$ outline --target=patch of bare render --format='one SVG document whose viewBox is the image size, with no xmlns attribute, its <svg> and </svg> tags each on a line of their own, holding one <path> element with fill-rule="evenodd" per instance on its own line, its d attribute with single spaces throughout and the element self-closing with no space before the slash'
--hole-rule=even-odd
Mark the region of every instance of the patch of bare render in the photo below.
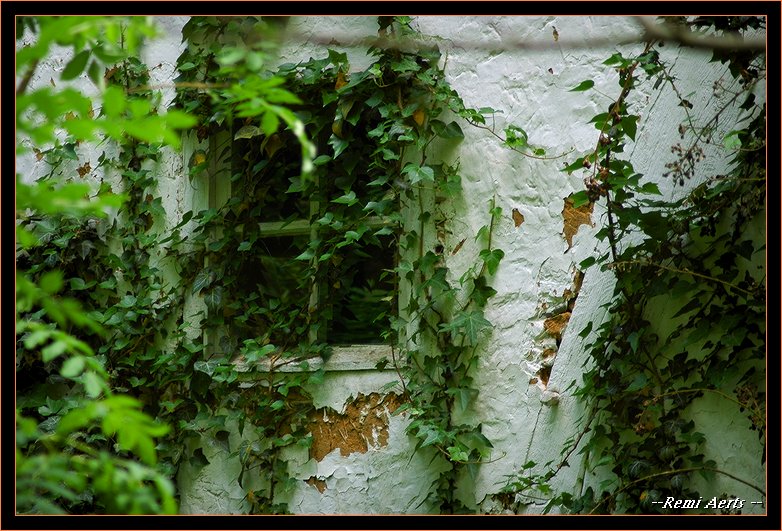
<svg viewBox="0 0 782 531">
<path fill-rule="evenodd" d="M 574 208 L 571 196 L 564 199 L 564 205 L 562 213 L 564 221 L 563 235 L 568 244 L 568 249 L 572 248 L 572 240 L 581 225 L 585 225 L 594 226 L 592 219 L 592 215 L 594 204 L 590 202 L 577 208 Z"/>
<path fill-rule="evenodd" d="M 322 408 L 315 411 L 311 418 L 309 426 L 313 439 L 310 449 L 310 456 L 319 462 L 336 448 L 340 448 L 340 455 L 344 457 L 356 452 L 365 453 L 371 448 L 386 447 L 388 440 L 388 415 L 402 404 L 401 396 L 394 394 L 380 395 L 378 392 L 367 395 L 361 394 L 351 401 L 347 402 L 342 413 L 329 408 Z"/>
</svg>

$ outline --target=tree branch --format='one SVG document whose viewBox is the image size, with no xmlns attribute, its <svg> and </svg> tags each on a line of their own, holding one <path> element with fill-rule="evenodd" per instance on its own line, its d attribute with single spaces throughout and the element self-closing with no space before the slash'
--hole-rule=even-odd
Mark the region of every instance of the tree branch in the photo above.
<svg viewBox="0 0 782 531">
<path fill-rule="evenodd" d="M 729 34 L 718 36 L 710 36 L 700 35 L 685 28 L 674 27 L 669 24 L 654 24 L 654 17 L 633 17 L 639 24 L 644 32 L 608 38 L 595 38 L 584 40 L 569 40 L 560 38 L 556 40 L 522 40 L 504 37 L 500 43 L 491 43 L 474 40 L 412 37 L 386 37 L 358 38 L 354 35 L 346 34 L 310 34 L 289 28 L 284 37 L 289 40 L 296 40 L 324 46 L 355 47 L 373 47 L 398 50 L 411 53 L 419 52 L 423 49 L 434 49 L 441 43 L 447 43 L 453 48 L 491 51 L 576 49 L 610 47 L 647 42 L 653 40 L 670 42 L 697 49 L 735 51 L 766 51 L 766 38 L 745 38 L 738 34 Z"/>
<path fill-rule="evenodd" d="M 700 49 L 727 51 L 766 51 L 766 39 L 754 38 L 745 38 L 737 33 L 711 36 L 701 35 L 691 31 L 685 26 L 675 26 L 669 23 L 655 24 L 654 17 L 644 16 L 635 17 L 645 32 L 643 40 L 660 40 L 677 43 L 683 46 Z"/>
</svg>

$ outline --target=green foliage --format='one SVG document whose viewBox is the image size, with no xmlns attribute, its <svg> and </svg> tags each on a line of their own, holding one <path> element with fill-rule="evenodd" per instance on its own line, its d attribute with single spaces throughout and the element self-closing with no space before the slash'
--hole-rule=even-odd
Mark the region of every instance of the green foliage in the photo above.
<svg viewBox="0 0 782 531">
<path fill-rule="evenodd" d="M 123 208 L 126 200 L 134 200 L 132 186 L 127 194 L 114 194 L 106 185 L 95 190 L 79 180 L 90 171 L 89 161 L 75 170 L 71 161 L 78 161 L 82 145 L 104 137 L 122 143 L 146 140 L 178 146 L 177 129 L 193 125 L 191 117 L 179 111 L 158 117 L 153 97 L 128 97 L 128 88 L 106 87 L 109 72 L 127 68 L 143 38 L 154 34 L 148 19 L 117 17 L 37 17 L 25 19 L 19 26 L 19 39 L 28 28 L 31 42 L 18 48 L 16 71 L 25 74 L 17 89 L 17 153 L 31 152 L 47 162 L 52 171 L 32 184 L 27 176 L 16 174 L 17 246 L 16 326 L 17 338 L 17 489 L 16 510 L 21 513 L 101 512 L 120 513 L 176 513 L 173 482 L 157 468 L 157 440 L 169 430 L 145 410 L 141 402 L 123 393 L 106 353 L 113 338 L 115 325 L 93 309 L 91 302 L 99 300 L 98 309 L 116 296 L 117 280 L 112 271 L 123 263 L 117 255 L 108 255 L 105 237 L 109 212 Z M 77 78 L 86 71 L 102 93 L 104 118 L 96 118 L 93 100 L 73 88 L 53 86 L 28 90 L 28 85 L 39 63 L 47 58 L 53 45 L 70 47 L 74 55 L 59 77 L 59 83 Z"/>
<path fill-rule="evenodd" d="M 454 467 L 437 482 L 445 513 L 460 509 L 447 487 L 465 466 L 472 471 L 492 448 L 479 427 L 451 423 L 452 412 L 466 412 L 478 391 L 470 386 L 475 347 L 490 326 L 481 310 L 492 293 L 486 277 L 495 273 L 504 253 L 491 247 L 491 229 L 500 209 L 491 208 L 492 224 L 481 231 L 487 247 L 476 266 L 460 280 L 461 289 L 452 288 L 436 250 L 423 245 L 435 222 L 422 207 L 425 196 L 454 196 L 460 193 L 458 167 L 427 163 L 427 149 L 435 137 L 448 142 L 464 138 L 460 126 L 447 115 L 479 117 L 480 112 L 467 108 L 445 82 L 436 49 L 414 53 L 372 48 L 373 63 L 363 72 L 351 72 L 346 55 L 329 49 L 326 57 L 281 66 L 274 72 L 265 71 L 262 42 L 226 47 L 220 39 L 239 31 L 268 31 L 268 21 L 255 17 L 217 22 L 208 17 L 193 17 L 183 31 L 190 44 L 179 60 L 180 84 L 209 90 L 181 90 L 177 102 L 182 109 L 199 114 L 198 139 L 224 134 L 225 142 L 212 147 L 198 164 L 218 163 L 230 168 L 231 196 L 223 207 L 195 214 L 196 229 L 189 241 L 197 250 L 181 263 L 183 283 L 206 300 L 208 308 L 203 324 L 225 338 L 209 361 L 194 364 L 204 383 L 199 386 L 198 415 L 230 408 L 230 417 L 252 426 L 259 442 L 238 450 L 246 471 L 260 468 L 269 472 L 267 488 L 247 490 L 253 513 L 285 512 L 284 499 L 291 482 L 281 450 L 298 444 L 309 445 L 308 416 L 312 409 L 308 388 L 321 380 L 322 372 L 282 373 L 275 368 L 294 363 L 308 368 L 311 358 L 327 358 L 332 344 L 385 342 L 400 343 L 409 360 L 403 369 L 406 409 L 414 419 L 408 431 L 419 439 L 419 448 L 435 447 Z M 292 224 L 305 218 L 316 233 L 264 238 L 264 223 Z M 395 17 L 383 27 L 395 38 L 412 32 L 403 17 Z M 404 208 L 419 213 L 420 227 L 399 234 Z M 421 361 L 418 344 L 428 333 L 437 338 L 437 351 Z M 250 371 L 236 376 L 230 357 L 235 348 Z M 243 393 L 237 385 L 244 381 L 265 381 L 261 392 Z M 397 301 L 400 281 L 415 286 L 410 301 Z M 449 318 L 433 316 L 458 299 L 462 307 Z M 428 323 L 427 327 L 406 338 L 408 323 Z M 287 146 L 301 145 L 304 152 L 296 157 Z M 311 295 L 313 282 L 319 286 L 316 298 Z M 219 333 L 230 324 L 230 334 Z"/>
<path fill-rule="evenodd" d="M 608 223 L 597 235 L 609 248 L 603 255 L 585 260 L 580 266 L 614 271 L 616 282 L 606 322 L 590 322 L 579 336 L 592 339 L 587 346 L 591 362 L 576 393 L 591 409 L 580 434 L 564 449 L 562 463 L 540 475 L 526 475 L 533 463 L 511 479 L 501 495 L 539 495 L 580 445 L 587 469 L 607 478 L 595 489 L 589 487 L 579 499 L 565 493 L 544 496 L 552 506 L 578 513 L 656 513 L 669 511 L 655 502 L 669 497 L 698 499 L 692 479 L 696 472 L 708 480 L 722 473 L 765 494 L 764 490 L 741 479 L 741 470 L 724 471 L 703 452 L 705 438 L 690 407 L 707 395 L 723 401 L 725 407 L 747 415 L 749 428 L 757 432 L 765 461 L 765 295 L 764 242 L 757 241 L 757 221 L 763 219 L 766 188 L 765 160 L 765 105 L 756 101 L 751 89 L 764 78 L 764 54 L 715 54 L 715 58 L 729 63 L 729 72 L 737 82 L 729 90 L 727 80 L 714 83 L 715 115 L 700 126 L 689 112 L 693 105 L 683 98 L 652 42 L 640 54 L 627 57 L 617 52 L 604 62 L 618 71 L 620 94 L 607 110 L 591 120 L 600 132 L 595 150 L 563 168 L 567 173 L 584 170 L 586 191 L 575 196 L 574 204 L 605 201 Z M 701 173 L 697 165 L 704 157 L 703 144 L 732 146 L 731 173 L 706 178 L 681 199 L 661 200 L 658 187 L 644 179 L 623 156 L 627 142 L 636 140 L 638 116 L 631 114 L 629 97 L 646 82 L 654 81 L 654 89 L 669 87 L 678 98 L 685 117 L 678 130 L 683 143 L 671 147 L 675 160 L 667 164 L 665 176 L 679 185 Z M 720 30 L 726 22 L 735 30 L 761 27 L 762 19 L 751 17 L 699 17 L 691 24 Z M 718 126 L 729 109 L 740 108 L 742 128 L 728 133 L 724 143 Z M 594 84 L 588 79 L 572 90 L 587 90 Z"/>
</svg>

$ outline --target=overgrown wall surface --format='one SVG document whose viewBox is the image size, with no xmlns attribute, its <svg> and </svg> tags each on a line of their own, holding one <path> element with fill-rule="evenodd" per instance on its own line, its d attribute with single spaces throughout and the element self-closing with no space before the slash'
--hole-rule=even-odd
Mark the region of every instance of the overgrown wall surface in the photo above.
<svg viewBox="0 0 782 531">
<path fill-rule="evenodd" d="M 480 344 L 475 386 L 481 391 L 461 421 L 480 425 L 493 446 L 492 456 L 475 477 L 462 477 L 458 488 L 461 500 L 478 512 L 502 512 L 492 497 L 526 461 L 559 463 L 566 442 L 578 433 L 585 411 L 572 394 L 571 382 L 579 379 L 585 360 L 584 341 L 578 334 L 589 321 L 600 322 L 613 287 L 613 275 L 592 270 L 582 279 L 577 264 L 595 252 L 597 231 L 606 214 L 599 202 L 592 211 L 573 208 L 565 199 L 584 188 L 581 176 L 560 171 L 565 164 L 593 149 L 599 131 L 588 121 L 613 101 L 599 93 L 617 97 L 616 71 L 601 64 L 615 50 L 611 48 L 565 47 L 562 42 L 619 39 L 639 32 L 633 20 L 619 17 L 417 17 L 412 25 L 425 34 L 438 37 L 447 79 L 469 107 L 501 109 L 489 125 L 499 132 L 510 123 L 520 124 L 549 156 L 564 155 L 550 160 L 527 158 L 504 147 L 489 131 L 463 124 L 464 141 L 441 149 L 441 160 L 461 163 L 462 199 L 441 207 L 449 218 L 448 231 L 440 236 L 450 271 L 457 279 L 480 250 L 473 236 L 486 222 L 491 199 L 504 213 L 495 228 L 494 244 L 506 253 L 492 282 L 497 295 L 490 300 L 485 316 L 494 325 L 490 336 Z M 406 415 L 390 415 L 399 405 L 399 394 L 382 390 L 399 378 L 395 370 L 330 371 L 314 395 L 318 415 L 312 418 L 313 446 L 288 453 L 297 487 L 286 501 L 291 512 L 302 514 L 429 513 L 437 510 L 431 487 L 444 464 L 430 448 L 414 453 L 416 441 L 405 433 Z M 243 440 L 235 429 L 226 440 L 209 433 L 187 446 L 178 479 L 182 513 L 239 513 L 248 511 L 247 486 L 265 484 L 264 471 L 258 469 L 244 487 L 237 483 L 241 466 L 235 453 Z M 636 170 L 657 182 L 667 197 L 675 193 L 671 182 L 661 177 L 670 147 L 676 140 L 677 100 L 670 94 L 638 92 L 629 103 L 640 119 L 636 141 L 629 153 Z M 753 483 L 764 485 L 765 472 L 756 440 L 744 439 L 744 417 L 724 418 L 716 401 L 692 413 L 720 420 L 709 425 L 712 450 Z M 313 35 L 311 42 L 287 43 L 279 55 L 282 63 L 324 56 L 326 49 L 312 42 L 329 37 L 376 35 L 375 17 L 294 17 L 290 24 L 300 35 Z M 186 211 L 209 205 L 205 189 L 187 176 L 187 162 L 197 146 L 191 138 L 181 154 L 167 153 L 159 188 L 172 227 Z M 722 66 L 707 63 L 694 52 L 667 45 L 662 52 L 698 114 L 707 117 L 711 87 L 703 84 Z M 181 29 L 187 17 L 161 17 L 159 24 L 167 36 L 145 55 L 155 82 L 171 82 L 181 46 Z M 577 494 L 587 485 L 599 482 L 575 455 L 554 479 L 553 488 Z M 722 476 L 702 491 L 754 499 L 758 496 L 742 485 Z M 346 49 L 356 71 L 368 64 L 362 47 Z M 514 49 L 511 43 L 527 39 L 551 45 L 540 49 Z M 716 155 L 703 162 L 711 167 L 703 174 L 719 173 L 726 162 Z M 584 92 L 569 91 L 584 79 L 593 79 L 597 90 Z M 185 321 L 199 309 L 198 299 L 187 303 Z M 32 159 L 19 163 L 32 174 L 39 170 Z M 745 505 L 743 513 L 762 512 L 761 506 Z M 641 44 L 622 47 L 629 53 L 639 53 Z M 543 510 L 535 504 L 524 509 L 532 514 Z M 567 302 L 577 295 L 576 305 L 570 310 Z"/>
<path fill-rule="evenodd" d="M 464 422 L 480 424 L 494 447 L 491 462 L 481 466 L 477 478 L 464 477 L 460 485 L 460 498 L 480 512 L 502 511 L 490 497 L 527 461 L 558 463 L 566 441 L 578 432 L 583 415 L 582 407 L 568 392 L 571 381 L 579 379 L 585 354 L 579 332 L 591 319 L 599 323 L 613 284 L 611 274 L 588 273 L 572 315 L 566 311 L 565 292 L 577 293 L 580 282 L 576 265 L 596 250 L 594 235 L 605 214 L 599 205 L 591 212 L 569 208 L 564 199 L 583 188 L 582 178 L 559 171 L 565 163 L 592 149 L 598 132 L 588 121 L 611 101 L 597 92 L 569 92 L 584 79 L 593 79 L 597 90 L 616 97 L 616 72 L 600 64 L 615 50 L 608 48 L 562 48 L 553 35 L 564 41 L 617 38 L 638 33 L 634 20 L 612 17 L 416 17 L 414 24 L 424 34 L 440 37 L 447 79 L 469 107 L 502 109 L 492 125 L 499 132 L 509 123 L 520 124 L 549 155 L 567 154 L 554 160 L 534 160 L 510 151 L 486 130 L 463 126 L 466 137 L 457 147 L 449 146 L 440 154 L 446 162 L 460 161 L 464 192 L 462 202 L 444 206 L 451 219 L 442 241 L 450 270 L 458 277 L 479 249 L 471 237 L 486 221 L 487 206 L 493 197 L 504 213 L 495 230 L 495 245 L 506 253 L 492 285 L 499 293 L 492 299 L 486 315 L 494 327 L 491 337 L 482 344 L 476 382 L 480 392 Z M 317 395 L 318 407 L 327 405 L 340 415 L 323 415 L 323 426 L 334 426 L 330 453 L 309 458 L 302 453 L 295 476 L 302 481 L 288 502 L 294 513 L 425 513 L 434 509 L 427 497 L 436 473 L 427 454 L 411 454 L 415 442 L 404 434 L 405 418 L 386 415 L 387 407 L 378 419 L 361 412 L 384 384 L 398 377 L 392 372 L 331 373 Z M 660 176 L 676 131 L 665 118 L 678 116 L 675 98 L 640 92 L 630 102 L 641 118 L 631 156 L 637 170 L 652 178 Z M 221 495 L 206 483 L 236 491 L 235 476 L 217 463 L 195 477 L 185 470 L 180 477 L 184 510 L 212 511 Z M 691 51 L 685 53 L 672 46 L 663 51 L 698 112 L 707 117 L 710 88 L 702 85 L 715 69 Z M 303 17 L 292 20 L 294 29 L 316 41 L 332 35 L 346 43 L 345 36 L 373 35 L 374 19 L 366 17 Z M 714 436 L 736 451 L 737 468 L 752 482 L 763 484 L 764 471 L 756 441 L 732 440 L 740 431 L 724 432 L 720 426 L 747 422 L 739 417 L 713 426 Z M 577 494 L 593 476 L 585 477 L 581 461 L 574 457 L 555 479 L 554 487 Z M 283 48 L 282 59 L 293 62 L 325 54 L 313 44 L 292 43 Z M 715 497 L 725 492 L 754 499 L 755 493 L 722 477 L 714 487 Z M 551 44 L 543 49 L 515 49 L 505 43 L 527 39 Z M 348 49 L 355 70 L 363 69 L 366 60 L 356 48 Z M 663 194 L 673 194 L 672 183 L 657 177 Z M 706 162 L 715 173 L 724 162 L 716 156 Z M 622 48 L 628 53 L 639 53 L 640 45 Z M 373 431 L 361 427 L 370 420 L 377 423 Z M 540 513 L 542 506 L 531 505 L 527 511 Z M 747 506 L 745 512 L 762 511 L 758 506 Z M 233 511 L 242 509 L 237 498 Z"/>
</svg>

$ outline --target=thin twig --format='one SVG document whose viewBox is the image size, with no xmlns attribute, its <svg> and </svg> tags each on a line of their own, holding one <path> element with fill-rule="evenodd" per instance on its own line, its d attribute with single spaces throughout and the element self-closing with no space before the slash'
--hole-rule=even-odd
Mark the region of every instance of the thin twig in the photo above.
<svg viewBox="0 0 782 531">
<path fill-rule="evenodd" d="M 512 150 L 526 157 L 539 160 L 555 160 L 563 157 L 574 151 L 574 148 L 560 155 L 552 156 L 553 157 L 538 156 L 527 153 L 507 144 L 505 138 L 495 132 L 493 128 L 480 124 L 471 120 L 467 120 L 469 124 L 477 128 L 488 131 Z"/>
<path fill-rule="evenodd" d="M 654 267 L 676 273 L 686 274 L 704 279 L 710 281 L 720 283 L 728 287 L 745 294 L 751 297 L 756 295 L 752 292 L 744 289 L 737 286 L 736 285 L 718 278 L 698 273 L 686 268 L 680 269 L 642 260 L 630 260 L 626 261 L 613 262 L 607 266 L 610 268 L 620 267 L 624 265 L 638 265 L 650 267 Z"/>
<path fill-rule="evenodd" d="M 16 90 L 16 98 L 23 94 L 26 90 L 34 74 L 38 64 L 39 59 L 35 59 L 31 64 L 24 77 Z"/>
</svg>

